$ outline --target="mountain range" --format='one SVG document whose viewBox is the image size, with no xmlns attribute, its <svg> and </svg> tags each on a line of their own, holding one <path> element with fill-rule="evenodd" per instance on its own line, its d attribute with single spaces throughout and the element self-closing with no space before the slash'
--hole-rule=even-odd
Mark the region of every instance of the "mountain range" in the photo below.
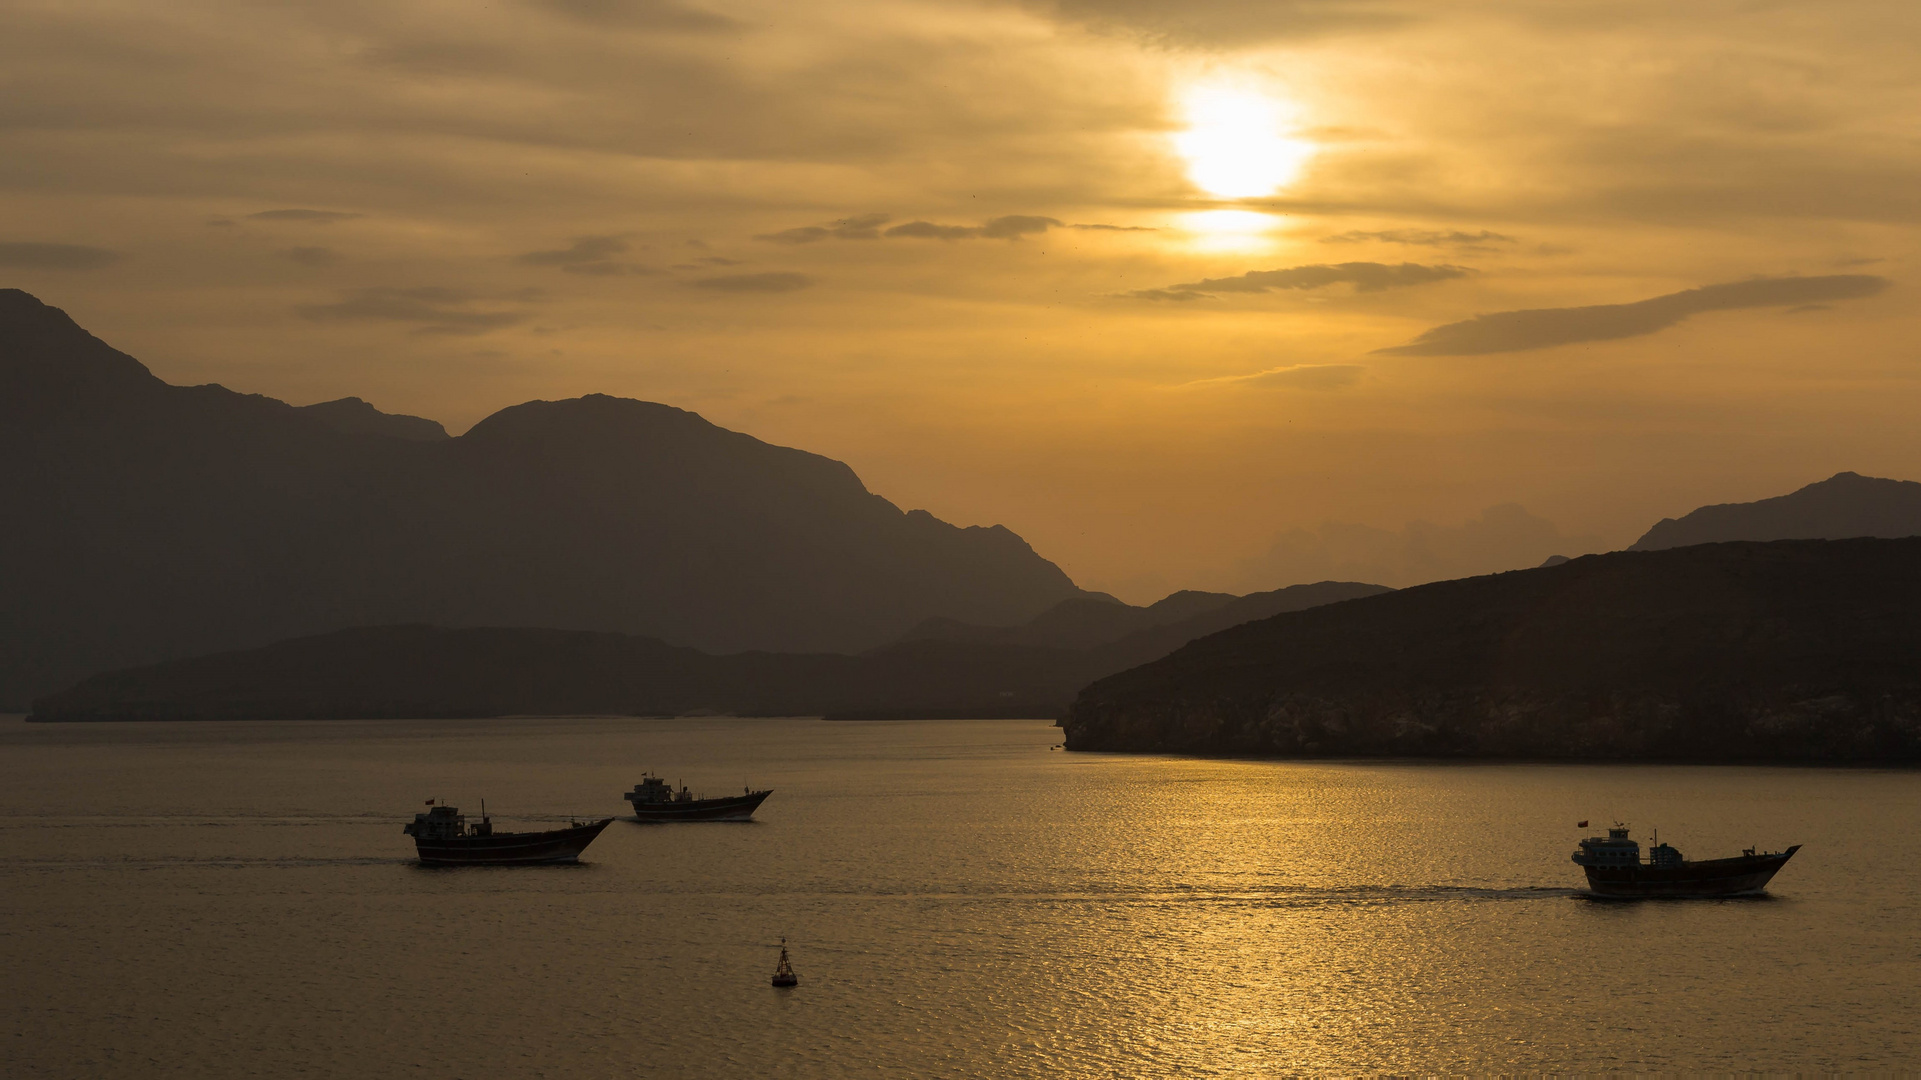
<svg viewBox="0 0 1921 1080">
<path fill-rule="evenodd" d="M 1454 701 L 1520 701 L 1492 682 L 1415 684 L 1400 698 L 1363 689 L 1434 671 L 1380 656 L 1419 657 L 1439 632 L 1464 672 L 1507 669 L 1464 652 L 1488 626 L 1540 640 L 1511 655 L 1544 656 L 1573 642 L 1619 652 L 1569 614 L 1544 621 L 1503 609 L 1512 574 L 1421 587 L 1416 596 L 1451 596 L 1457 623 L 1409 621 L 1382 586 L 1330 581 L 1243 596 L 1184 591 L 1142 608 L 1082 589 L 1002 526 L 959 528 L 872 495 L 844 463 L 756 440 L 670 406 L 598 395 L 509 407 L 453 438 L 434 420 L 384 413 L 357 397 L 300 407 L 215 386 L 173 387 L 26 293 L 0 289 L 0 497 L 16 526 L 0 532 L 0 707 L 35 701 L 38 718 L 475 715 L 585 711 L 807 713 L 866 716 L 1067 714 L 1072 746 L 1229 752 L 1352 752 L 1557 753 L 1545 735 L 1489 734 L 1486 717 L 1433 727 Z M 1921 484 L 1842 473 L 1779 498 L 1705 508 L 1658 524 L 1621 557 L 1672 556 L 1710 578 L 1726 569 L 1696 548 L 1724 541 L 1921 535 Z M 1315 723 L 1328 731 L 1392 698 L 1402 729 L 1428 736 L 1274 739 L 1229 731 L 1248 707 L 1234 681 L 1262 664 L 1283 694 L 1309 656 L 1358 678 Z M 1680 589 L 1663 616 L 1661 594 L 1632 572 L 1611 580 L 1623 599 L 1614 607 L 1646 634 L 1714 607 Z M 1188 720 L 1128 720 L 1154 711 L 1115 689 L 1164 691 L 1167 673 L 1196 697 L 1172 707 Z M 1532 669 L 1570 731 L 1563 678 L 1587 661 L 1559 653 Z M 1743 593 L 1723 588 L 1720 633 L 1764 636 L 1775 623 L 1741 624 Z M 1795 629 L 1788 653 L 1754 652 L 1790 672 L 1819 641 Z M 1348 628 L 1308 642 L 1249 628 L 1323 624 Z M 1596 574 L 1594 556 L 1549 562 L 1532 574 Z M 1184 667 L 1221 649 L 1244 650 L 1227 668 Z M 1633 708 L 1678 708 L 1668 688 L 1648 690 Z M 1820 581 L 1822 555 L 1779 564 Z M 1218 736 L 1195 737 L 1187 722 L 1219 725 Z M 1692 654 L 1706 672 L 1728 659 Z"/>
<path fill-rule="evenodd" d="M 1826 480 L 1808 485 L 1786 495 L 1747 503 L 1704 506 L 1680 518 L 1662 519 L 1627 550 L 1645 551 L 1715 542 L 1796 539 L 1894 538 L 1921 535 L 1921 483 L 1863 476 L 1843 471 Z"/>
<path fill-rule="evenodd" d="M 1190 640 L 1253 617 L 1387 592 L 1377 585 L 1325 582 L 1217 602 L 1191 599 L 1144 610 L 1110 600 L 1068 599 L 1021 626 L 995 629 L 941 621 L 922 625 L 906 639 L 858 655 L 749 652 L 718 656 L 633 635 L 526 628 L 452 629 L 420 625 L 359 628 L 97 675 L 33 703 L 35 720 L 401 718 L 593 713 L 636 714 L 826 715 L 847 719 L 1055 716 L 1087 682 L 1158 657 Z"/>
<path fill-rule="evenodd" d="M 712 652 L 759 650 L 855 652 L 885 644 L 931 617 L 1013 625 L 1085 592 L 1005 527 L 957 527 L 871 494 L 844 463 L 726 430 L 680 408 L 598 395 L 507 407 L 454 439 L 431 420 L 386 414 L 355 398 L 301 408 L 213 385 L 171 386 L 24 291 L 0 289 L 0 501 L 11 519 L 0 535 L 0 706 L 16 706 L 95 672 L 365 625 L 534 626 L 643 635 Z"/>
</svg>

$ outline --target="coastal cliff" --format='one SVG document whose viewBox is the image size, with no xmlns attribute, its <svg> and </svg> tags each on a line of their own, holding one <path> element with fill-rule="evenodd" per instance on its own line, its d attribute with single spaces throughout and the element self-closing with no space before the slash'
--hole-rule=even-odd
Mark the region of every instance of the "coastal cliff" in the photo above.
<svg viewBox="0 0 1921 1080">
<path fill-rule="evenodd" d="M 1095 682 L 1082 691 L 1061 721 L 1068 748 L 1232 755 L 1498 757 L 1598 760 L 1921 762 L 1921 538 L 1723 544 L 1590 556 L 1548 567 L 1446 582 L 1275 616 L 1194 641 L 1165 658 Z"/>
</svg>

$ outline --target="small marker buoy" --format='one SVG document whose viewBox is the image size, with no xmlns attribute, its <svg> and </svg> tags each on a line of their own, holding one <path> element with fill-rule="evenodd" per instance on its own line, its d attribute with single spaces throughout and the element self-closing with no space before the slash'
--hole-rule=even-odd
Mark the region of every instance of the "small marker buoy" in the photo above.
<svg viewBox="0 0 1921 1080">
<path fill-rule="evenodd" d="M 784 936 L 781 940 L 781 951 L 776 970 L 771 979 L 771 986 L 782 988 L 790 988 L 798 985 L 798 975 L 792 970 Z"/>
</svg>

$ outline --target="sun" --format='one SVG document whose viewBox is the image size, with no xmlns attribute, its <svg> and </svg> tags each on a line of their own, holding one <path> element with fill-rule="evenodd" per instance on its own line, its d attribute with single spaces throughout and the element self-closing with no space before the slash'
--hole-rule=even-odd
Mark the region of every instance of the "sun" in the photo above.
<svg viewBox="0 0 1921 1080">
<path fill-rule="evenodd" d="M 1257 92 L 1230 87 L 1200 85 L 1182 93 L 1182 111 L 1188 127 L 1173 137 L 1174 147 L 1186 161 L 1189 178 L 1201 189 L 1221 198 L 1245 198 L 1269 195 L 1294 180 L 1314 150 L 1313 144 L 1290 136 L 1293 109 L 1284 102 Z"/>
<path fill-rule="evenodd" d="M 1280 219 L 1265 213 L 1235 209 L 1214 209 L 1187 213 L 1176 216 L 1180 226 L 1189 236 L 1189 246 L 1199 250 L 1213 252 L 1248 252 L 1264 250 L 1273 246 L 1273 232 L 1280 223 Z"/>
</svg>

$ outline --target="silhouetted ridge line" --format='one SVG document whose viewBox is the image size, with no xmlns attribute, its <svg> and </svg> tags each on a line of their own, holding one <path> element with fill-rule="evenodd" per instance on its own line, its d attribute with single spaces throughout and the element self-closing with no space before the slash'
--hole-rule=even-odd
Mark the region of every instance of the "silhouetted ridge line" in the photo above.
<svg viewBox="0 0 1921 1080">
<path fill-rule="evenodd" d="M 1704 506 L 1678 519 L 1663 519 L 1627 550 L 1644 551 L 1723 541 L 1800 539 L 1891 538 L 1921 535 L 1921 483 L 1867 477 L 1843 471 L 1824 481 L 1810 484 L 1790 494 L 1749 503 Z"/>
<path fill-rule="evenodd" d="M 366 433 L 419 441 L 441 441 L 450 437 L 440 423 L 426 418 L 381 412 L 369 403 L 357 397 L 345 398 L 299 407 L 299 411 L 319 418 L 335 429 L 349 433 Z"/>
<path fill-rule="evenodd" d="M 1065 600 L 1025 623 L 1013 626 L 979 626 L 948 619 L 927 620 L 904 635 L 902 641 L 927 640 L 1000 643 L 1091 652 L 1100 666 L 1116 671 L 1159 656 L 1194 638 L 1247 621 L 1278 613 L 1391 591 L 1387 587 L 1362 583 L 1325 581 L 1243 596 L 1187 590 L 1176 592 L 1147 607 L 1130 606 L 1106 595 Z"/>
<path fill-rule="evenodd" d="M 995 640 L 908 639 L 858 655 L 752 652 L 717 656 L 638 636 L 528 628 L 452 629 L 415 625 L 360 628 L 94 676 L 34 704 L 34 720 L 171 720 L 468 717 L 513 714 L 654 714 L 823 715 L 845 719 L 1042 717 L 1059 715 L 1079 688 L 1095 678 L 1159 655 L 1219 626 L 1236 604 L 1251 612 L 1286 610 L 1384 591 L 1375 586 L 1324 583 L 1259 594 L 1085 649 Z M 1176 615 L 1201 603 L 1191 595 L 1159 609 Z M 1125 608 L 1116 601 L 1069 600 L 1060 607 L 1088 604 Z"/>
<path fill-rule="evenodd" d="M 1714 544 L 1667 550 L 1584 556 L 1561 565 L 1433 584 L 1278 616 L 1195 641 L 1158 661 L 1100 680 L 1081 692 L 1061 723 L 1072 749 L 1296 756 L 1372 755 L 1774 761 L 1921 761 L 1921 538 Z"/>
<path fill-rule="evenodd" d="M 215 386 L 173 387 L 24 292 L 0 290 L 0 502 L 23 527 L 0 530 L 0 707 L 17 706 L 93 672 L 357 626 L 418 622 L 447 626 L 546 626 L 650 636 L 707 650 L 857 651 L 877 646 L 933 616 L 986 624 L 1021 622 L 1082 591 L 1008 529 L 954 526 L 872 495 L 844 463 L 725 430 L 681 409 L 599 395 L 506 408 L 455 439 L 425 419 L 386 414 L 352 398 L 304 408 Z"/>
</svg>

